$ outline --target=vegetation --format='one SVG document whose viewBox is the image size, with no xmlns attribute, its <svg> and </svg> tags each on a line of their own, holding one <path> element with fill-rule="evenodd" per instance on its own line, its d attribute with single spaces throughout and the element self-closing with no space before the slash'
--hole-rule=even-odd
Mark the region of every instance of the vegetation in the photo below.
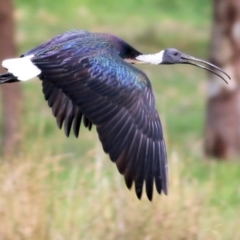
<svg viewBox="0 0 240 240">
<path fill-rule="evenodd" d="M 16 158 L 0 162 L 0 214 L 1 218 L 0 239 L 34 239 L 38 240 L 53 239 L 104 239 L 185 240 L 240 239 L 240 192 L 239 183 L 240 170 L 238 162 L 217 162 L 204 159 L 202 151 L 202 142 L 204 123 L 204 104 L 206 92 L 205 72 L 195 68 L 186 66 L 143 66 L 142 68 L 148 75 L 152 82 L 158 108 L 163 123 L 168 151 L 170 182 L 169 196 L 154 196 L 153 202 L 149 202 L 145 196 L 140 202 L 132 191 L 128 191 L 121 176 L 114 165 L 103 152 L 94 129 L 90 132 L 82 127 L 79 139 L 70 136 L 68 140 L 62 131 L 58 131 L 53 117 L 41 93 L 41 84 L 38 80 L 22 84 L 24 99 L 22 150 Z M 186 53 L 207 59 L 208 42 L 211 22 L 211 6 L 208 0 L 181 1 L 155 0 L 109 1 L 85 0 L 51 1 L 44 0 L 38 1 L 16 0 L 16 37 L 20 53 L 67 29 L 76 28 L 113 33 L 125 39 L 140 50 L 146 52 L 154 52 L 166 47 L 174 47 Z"/>
</svg>

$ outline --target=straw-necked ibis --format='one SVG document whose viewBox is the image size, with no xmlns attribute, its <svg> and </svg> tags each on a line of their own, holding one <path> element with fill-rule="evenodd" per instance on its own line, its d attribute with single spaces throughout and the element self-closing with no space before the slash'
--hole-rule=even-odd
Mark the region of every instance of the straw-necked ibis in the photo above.
<svg viewBox="0 0 240 240">
<path fill-rule="evenodd" d="M 154 54 L 143 54 L 118 37 L 102 33 L 95 33 L 79 30 L 66 32 L 27 52 L 18 58 L 3 60 L 2 65 L 8 72 L 0 76 L 0 84 L 24 81 L 37 77 L 42 81 L 43 92 L 60 129 L 64 123 L 65 132 L 68 137 L 71 128 L 76 137 L 78 136 L 81 122 L 90 130 L 94 123 L 104 150 L 116 164 L 120 173 L 124 175 L 126 184 L 129 189 L 135 181 L 135 190 L 138 198 L 141 198 L 144 182 L 148 199 L 152 199 L 154 183 L 159 194 L 163 191 L 166 195 L 168 191 L 167 157 L 162 128 L 156 108 L 150 81 L 144 73 L 131 64 L 143 63 L 148 64 L 190 64 L 207 70 L 219 76 L 224 80 L 229 77 L 223 70 L 207 62 L 182 53 L 175 49 L 170 48 Z"/>
</svg>

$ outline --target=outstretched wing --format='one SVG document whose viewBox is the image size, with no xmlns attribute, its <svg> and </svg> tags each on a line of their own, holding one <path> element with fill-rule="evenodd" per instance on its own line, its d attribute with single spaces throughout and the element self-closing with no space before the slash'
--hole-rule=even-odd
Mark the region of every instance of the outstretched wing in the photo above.
<svg viewBox="0 0 240 240">
<path fill-rule="evenodd" d="M 167 195 L 167 159 L 161 124 L 155 106 L 155 102 L 150 83 L 146 75 L 136 68 L 123 61 L 115 52 L 110 52 L 106 50 L 97 51 L 89 53 L 83 55 L 75 50 L 68 49 L 67 51 L 60 51 L 51 55 L 45 56 L 39 56 L 32 59 L 33 63 L 42 71 L 40 77 L 43 81 L 43 86 L 47 83 L 49 91 L 48 98 L 52 94 L 56 94 L 55 100 L 52 104 L 53 112 L 57 105 L 62 108 L 62 102 L 67 102 L 64 109 L 64 118 L 71 122 L 76 119 L 77 114 L 81 113 L 91 122 L 96 125 L 98 134 L 105 152 L 109 154 L 112 161 L 115 162 L 120 173 L 124 175 L 127 187 L 131 188 L 133 182 L 135 182 L 135 190 L 138 198 L 141 198 L 144 181 L 147 195 L 150 200 L 152 199 L 154 181 L 159 194 L 163 191 Z M 74 116 L 68 117 L 69 108 L 74 109 L 70 111 Z M 58 119 L 59 111 L 56 115 Z"/>
</svg>

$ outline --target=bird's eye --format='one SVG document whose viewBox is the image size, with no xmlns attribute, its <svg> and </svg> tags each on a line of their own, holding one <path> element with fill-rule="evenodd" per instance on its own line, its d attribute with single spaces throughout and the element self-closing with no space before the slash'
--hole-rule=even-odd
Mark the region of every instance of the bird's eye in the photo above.
<svg viewBox="0 0 240 240">
<path fill-rule="evenodd" d="M 177 56 L 178 54 L 178 52 L 174 52 L 174 56 Z"/>
</svg>

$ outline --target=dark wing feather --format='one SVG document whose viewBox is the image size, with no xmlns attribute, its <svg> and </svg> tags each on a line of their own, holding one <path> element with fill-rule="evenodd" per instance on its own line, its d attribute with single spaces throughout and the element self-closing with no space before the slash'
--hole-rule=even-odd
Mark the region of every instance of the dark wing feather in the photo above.
<svg viewBox="0 0 240 240">
<path fill-rule="evenodd" d="M 35 55 L 49 54 L 49 52 L 55 51 L 59 49 L 65 44 L 71 41 L 75 41 L 75 42 L 79 39 L 84 38 L 86 35 L 91 34 L 87 31 L 83 30 L 70 30 L 51 39 L 43 44 L 40 45 L 35 48 L 32 49 L 22 55 L 22 56 L 35 54 L 33 55 Z"/>
<path fill-rule="evenodd" d="M 154 181 L 159 194 L 163 191 L 167 195 L 167 159 L 161 124 L 155 106 L 154 98 L 149 80 L 144 73 L 123 61 L 116 53 L 103 50 L 82 55 L 78 52 L 73 50 L 59 52 L 55 55 L 33 59 L 33 61 L 42 71 L 43 86 L 47 83 L 48 86 L 45 91 L 45 96 L 49 95 L 49 87 L 51 87 L 54 95 L 55 101 L 51 100 L 54 115 L 61 120 L 62 125 L 62 118 L 67 122 L 66 133 L 68 136 L 73 119 L 75 119 L 75 124 L 80 125 L 81 117 L 80 112 L 86 117 L 84 121 L 85 126 L 90 127 L 92 123 L 96 125 L 98 134 L 104 150 L 116 164 L 120 173 L 124 175 L 127 187 L 131 188 L 133 182 L 135 182 L 135 190 L 138 198 L 141 198 L 144 181 L 148 198 L 152 199 Z"/>
<path fill-rule="evenodd" d="M 64 130 L 67 137 L 69 136 L 71 128 L 72 127 L 73 132 L 76 138 L 77 136 L 78 138 L 81 122 L 83 118 L 84 125 L 90 130 L 91 130 L 92 125 L 91 121 L 86 118 L 82 113 L 78 106 L 74 105 L 70 99 L 63 93 L 61 89 L 56 88 L 52 83 L 47 81 L 48 80 L 43 80 L 42 85 L 45 98 L 48 102 L 49 107 L 53 108 L 52 109 L 53 114 L 56 118 L 57 124 L 60 129 L 62 128 L 63 122 L 64 124 Z"/>
</svg>

